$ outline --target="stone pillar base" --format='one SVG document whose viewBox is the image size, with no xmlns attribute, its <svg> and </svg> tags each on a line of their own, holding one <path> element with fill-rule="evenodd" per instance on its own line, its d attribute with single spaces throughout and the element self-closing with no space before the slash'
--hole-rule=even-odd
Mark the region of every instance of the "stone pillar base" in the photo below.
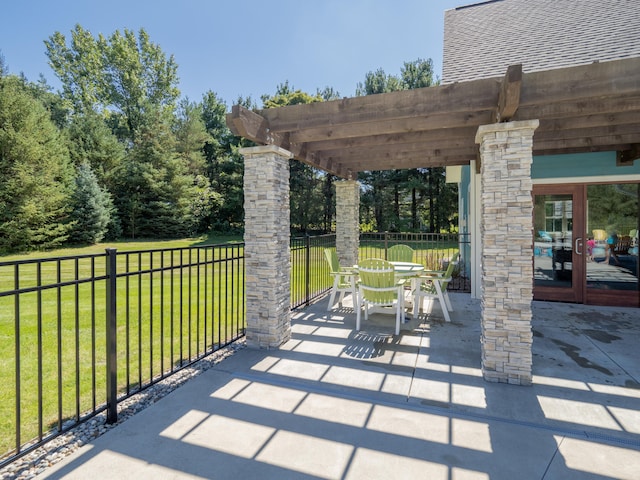
<svg viewBox="0 0 640 480">
<path fill-rule="evenodd" d="M 289 339 L 291 334 L 290 289 L 290 216 L 289 193 L 289 160 L 292 155 L 287 151 L 272 145 L 240 149 L 240 153 L 244 156 L 245 166 L 244 176 L 245 244 L 245 288 L 247 329 L 246 334 L 247 345 L 256 348 L 277 348 Z"/>
<path fill-rule="evenodd" d="M 359 241 L 359 216 L 360 194 L 360 184 L 356 181 L 345 181 L 335 182 L 336 190 L 336 248 L 340 264 L 344 266 L 350 266 L 358 263 Z"/>
</svg>

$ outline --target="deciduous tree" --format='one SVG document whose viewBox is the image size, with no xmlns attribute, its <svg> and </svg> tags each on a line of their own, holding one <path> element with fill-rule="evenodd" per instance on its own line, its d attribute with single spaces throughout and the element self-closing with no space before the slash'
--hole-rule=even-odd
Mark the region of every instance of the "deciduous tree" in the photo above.
<svg viewBox="0 0 640 480">
<path fill-rule="evenodd" d="M 70 101 L 76 112 L 83 113 L 91 110 L 108 113 L 114 129 L 120 138 L 133 142 L 138 132 L 144 125 L 148 115 L 158 115 L 166 117 L 172 113 L 179 95 L 177 65 L 173 56 L 167 56 L 157 44 L 152 43 L 145 29 L 140 29 L 137 35 L 126 28 L 123 33 L 117 30 L 108 38 L 101 34 L 96 38 L 88 31 L 77 25 L 71 33 L 70 43 L 61 32 L 55 32 L 45 43 L 50 65 L 62 83 L 64 97 Z"/>
<path fill-rule="evenodd" d="M 210 138 L 206 130 L 203 119 L 201 106 L 184 98 L 179 103 L 173 125 L 173 130 L 176 142 L 176 152 L 179 157 L 187 168 L 188 172 L 195 176 L 200 175 L 204 175 L 206 171 L 205 158 L 203 149 L 205 144 Z"/>
</svg>

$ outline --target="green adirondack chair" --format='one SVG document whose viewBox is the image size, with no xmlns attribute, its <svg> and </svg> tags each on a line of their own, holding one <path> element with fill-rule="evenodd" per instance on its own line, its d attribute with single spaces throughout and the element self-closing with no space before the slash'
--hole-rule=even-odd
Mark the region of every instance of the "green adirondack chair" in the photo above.
<svg viewBox="0 0 640 480">
<path fill-rule="evenodd" d="M 330 267 L 330 273 L 334 278 L 332 289 L 327 310 L 330 311 L 334 306 L 336 294 L 339 294 L 338 306 L 341 307 L 346 292 L 352 294 L 354 309 L 357 307 L 357 289 L 356 284 L 357 272 L 352 268 L 345 268 L 340 266 L 338 257 L 335 248 L 326 248 L 324 251 L 325 257 Z"/>
<path fill-rule="evenodd" d="M 413 309 L 412 316 L 415 320 L 420 309 L 424 311 L 422 303 L 426 297 L 431 301 L 438 300 L 446 322 L 451 322 L 449 312 L 453 311 L 453 307 L 449 298 L 447 291 L 448 284 L 452 279 L 452 275 L 459 258 L 459 253 L 456 253 L 450 260 L 446 271 L 439 271 L 429 272 L 422 275 L 415 281 L 412 293 L 413 299 Z M 432 305 L 430 305 L 429 310 L 431 309 Z"/>
<path fill-rule="evenodd" d="M 410 247 L 404 244 L 400 244 L 389 247 L 387 253 L 387 261 L 394 262 L 394 261 L 401 262 L 413 262 L 414 250 Z"/>
<path fill-rule="evenodd" d="M 359 281 L 358 296 L 360 304 L 358 304 L 356 322 L 356 330 L 360 331 L 362 306 L 364 306 L 365 320 L 368 320 L 369 311 L 369 307 L 373 306 L 380 307 L 396 307 L 390 311 L 395 313 L 396 317 L 395 334 L 399 336 L 400 330 L 400 325 L 404 316 L 404 288 L 405 280 L 397 280 L 393 266 L 387 261 L 379 259 L 368 259 L 363 261 L 358 265 Z"/>
</svg>

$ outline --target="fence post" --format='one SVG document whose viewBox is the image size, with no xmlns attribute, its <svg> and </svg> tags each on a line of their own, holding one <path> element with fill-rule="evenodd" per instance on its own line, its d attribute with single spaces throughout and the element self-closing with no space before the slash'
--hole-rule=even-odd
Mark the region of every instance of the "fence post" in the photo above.
<svg viewBox="0 0 640 480">
<path fill-rule="evenodd" d="M 117 338 L 116 334 L 117 330 L 117 319 L 116 300 L 117 292 L 116 271 L 117 265 L 115 248 L 106 248 L 107 255 L 106 272 L 107 279 L 106 288 L 106 387 L 107 417 L 106 422 L 110 424 L 117 422 Z"/>
<path fill-rule="evenodd" d="M 388 231 L 385 231 L 384 234 L 384 247 L 385 255 L 384 259 L 386 260 L 387 259 L 388 243 Z"/>
<path fill-rule="evenodd" d="M 305 239 L 305 261 L 306 265 L 305 272 L 305 287 L 306 291 L 305 296 L 305 305 L 308 307 L 310 303 L 310 271 L 311 267 L 310 252 L 310 236 L 307 232 Z"/>
</svg>

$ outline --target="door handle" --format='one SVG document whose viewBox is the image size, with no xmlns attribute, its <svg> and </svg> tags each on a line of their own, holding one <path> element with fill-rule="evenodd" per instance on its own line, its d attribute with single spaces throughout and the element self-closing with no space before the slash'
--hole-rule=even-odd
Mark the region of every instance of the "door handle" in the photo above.
<svg viewBox="0 0 640 480">
<path fill-rule="evenodd" d="M 574 251 L 575 251 L 577 255 L 582 255 L 582 253 L 583 252 L 579 251 L 579 245 L 583 238 L 579 237 L 575 239 L 574 247 Z"/>
</svg>

